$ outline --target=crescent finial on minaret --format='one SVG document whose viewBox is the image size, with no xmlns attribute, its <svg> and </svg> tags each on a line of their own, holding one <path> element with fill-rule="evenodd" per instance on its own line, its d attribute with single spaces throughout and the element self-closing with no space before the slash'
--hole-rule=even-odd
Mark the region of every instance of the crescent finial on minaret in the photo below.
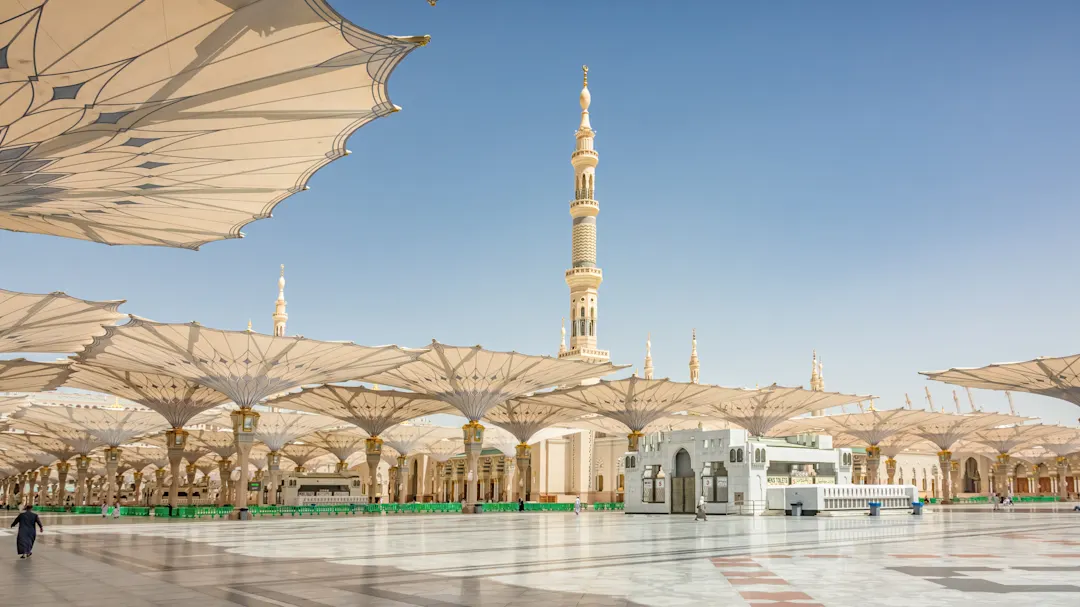
<svg viewBox="0 0 1080 607">
<path fill-rule="evenodd" d="M 587 87 L 588 85 L 588 73 L 589 69 L 587 65 L 583 65 L 582 67 L 583 73 L 583 86 Z"/>
</svg>

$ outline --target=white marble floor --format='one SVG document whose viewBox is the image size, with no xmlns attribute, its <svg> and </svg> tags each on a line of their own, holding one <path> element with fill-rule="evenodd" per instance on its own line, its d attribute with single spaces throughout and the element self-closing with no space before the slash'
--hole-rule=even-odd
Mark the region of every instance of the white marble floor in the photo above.
<svg viewBox="0 0 1080 607">
<path fill-rule="evenodd" d="M 712 517 L 706 522 L 675 516 L 628 516 L 620 513 L 441 515 L 257 520 L 245 523 L 227 521 L 163 522 L 67 517 L 50 518 L 32 562 L 0 560 L 0 596 L 17 596 L 21 582 L 38 605 L 78 596 L 80 605 L 180 604 L 181 596 L 208 605 L 388 605 L 739 605 L 768 606 L 965 605 L 975 600 L 981 606 L 1036 604 L 1045 607 L 1080 606 L 1080 513 L 955 511 L 912 516 L 842 518 Z M 65 570 L 87 579 L 67 596 L 48 587 L 49 574 Z M 110 601 L 108 592 L 138 588 L 126 601 Z"/>
</svg>

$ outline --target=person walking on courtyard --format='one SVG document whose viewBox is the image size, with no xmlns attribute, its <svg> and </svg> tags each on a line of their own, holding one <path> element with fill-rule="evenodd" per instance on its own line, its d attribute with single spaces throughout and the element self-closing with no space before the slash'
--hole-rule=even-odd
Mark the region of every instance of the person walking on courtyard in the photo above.
<svg viewBox="0 0 1080 607">
<path fill-rule="evenodd" d="M 19 526 L 16 540 L 17 544 L 17 552 L 21 558 L 29 558 L 32 554 L 32 550 L 36 539 L 37 529 L 44 531 L 38 515 L 32 511 L 32 505 L 28 504 L 23 512 L 18 515 L 10 527 Z"/>
<path fill-rule="evenodd" d="M 112 516 L 115 520 L 116 519 L 120 518 L 120 503 L 121 502 L 117 501 L 113 509 Z"/>
<path fill-rule="evenodd" d="M 580 496 L 575 498 L 574 508 L 575 516 L 579 516 L 581 512 L 582 506 Z"/>
<path fill-rule="evenodd" d="M 695 521 L 699 520 L 703 520 L 707 521 L 707 515 L 705 507 L 705 500 L 703 496 L 700 496 L 696 509 L 695 514 Z"/>
<path fill-rule="evenodd" d="M 993 492 L 990 492 L 989 497 L 989 501 L 992 505 L 993 512 L 1000 510 L 1000 506 L 997 493 Z"/>
<path fill-rule="evenodd" d="M 107 518 L 109 511 L 109 507 L 107 502 L 103 501 L 101 510 L 101 514 L 103 518 Z"/>
<path fill-rule="evenodd" d="M 523 512 L 525 511 L 525 507 L 523 498 L 519 498 L 518 503 L 518 510 L 519 512 Z"/>
</svg>

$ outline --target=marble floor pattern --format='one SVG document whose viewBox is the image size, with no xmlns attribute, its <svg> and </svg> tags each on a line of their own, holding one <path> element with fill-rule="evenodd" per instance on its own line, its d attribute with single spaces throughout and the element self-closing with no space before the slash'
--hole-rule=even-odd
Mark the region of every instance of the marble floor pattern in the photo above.
<svg viewBox="0 0 1080 607">
<path fill-rule="evenodd" d="M 474 515 L 418 515 L 264 519 L 247 522 L 135 519 L 105 520 L 95 516 L 43 516 L 47 531 L 40 536 L 32 560 L 17 559 L 12 532 L 3 528 L 0 591 L 4 604 L 32 606 L 63 605 L 129 607 L 157 605 L 280 607 L 366 606 L 370 607 L 720 605 L 764 607 L 952 605 L 1070 607 L 1080 606 L 1080 513 L 1041 510 L 1002 512 L 969 509 L 910 516 L 871 518 L 712 517 L 706 522 L 695 522 L 692 516 L 628 516 L 621 513 L 514 513 Z"/>
</svg>

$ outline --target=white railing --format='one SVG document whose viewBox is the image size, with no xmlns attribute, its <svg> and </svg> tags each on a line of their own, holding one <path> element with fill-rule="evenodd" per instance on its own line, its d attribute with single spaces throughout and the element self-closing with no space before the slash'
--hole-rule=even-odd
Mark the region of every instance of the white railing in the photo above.
<svg viewBox="0 0 1080 607">
<path fill-rule="evenodd" d="M 297 505 L 305 506 L 310 505 L 352 504 L 364 505 L 368 504 L 368 498 L 365 496 L 298 496 L 297 501 Z"/>
<path fill-rule="evenodd" d="M 781 487 L 773 486 L 768 488 L 769 509 L 777 510 L 789 510 L 792 503 L 801 502 L 805 511 L 868 511 L 870 502 L 880 503 L 882 509 L 910 509 L 913 502 L 918 500 L 918 488 L 908 485 L 802 485 Z"/>
</svg>

